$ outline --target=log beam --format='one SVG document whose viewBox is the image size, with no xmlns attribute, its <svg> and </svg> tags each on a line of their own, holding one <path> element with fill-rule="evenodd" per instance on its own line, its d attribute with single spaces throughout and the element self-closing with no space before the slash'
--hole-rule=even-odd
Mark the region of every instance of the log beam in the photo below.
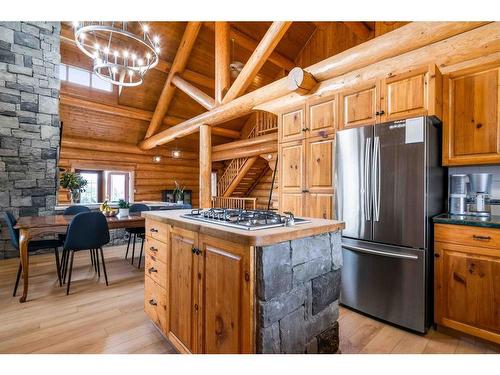
<svg viewBox="0 0 500 375">
<path fill-rule="evenodd" d="M 231 85 L 230 67 L 230 27 L 229 22 L 215 22 L 215 99 L 218 104 L 220 104 L 225 94 Z"/>
<path fill-rule="evenodd" d="M 241 169 L 232 181 L 222 196 L 225 197 L 230 197 L 231 195 L 245 176 L 249 171 L 259 157 L 257 156 L 253 156 L 249 158 L 248 158 L 245 163 Z"/>
<path fill-rule="evenodd" d="M 207 125 L 200 125 L 199 160 L 199 208 L 211 208 L 211 183 L 212 161 L 211 127 Z"/>
<path fill-rule="evenodd" d="M 212 110 L 201 114 L 169 129 L 163 131 L 141 142 L 138 146 L 142 149 L 150 149 L 193 133 L 197 132 L 201 124 L 204 124 L 212 126 L 221 123 L 243 116 L 251 112 L 254 107 L 260 104 L 286 95 L 292 92 L 297 92 L 300 94 L 304 94 L 310 91 L 317 83 L 309 73 L 301 72 L 301 68 L 294 68 L 288 76 L 272 83 L 262 88 L 257 89 L 226 104 L 218 106 Z"/>
<path fill-rule="evenodd" d="M 274 133 L 268 134 L 256 137 L 241 140 L 227 143 L 215 146 L 212 149 L 213 153 L 241 148 L 258 145 L 264 143 L 273 142 L 277 142 L 278 138 L 278 134 L 276 132 Z"/>
<path fill-rule="evenodd" d="M 62 93 L 60 97 L 60 104 L 97 112 L 112 115 L 131 118 L 146 121 L 150 121 L 152 118 L 153 112 L 142 110 L 136 108 L 120 105 L 111 105 L 99 103 L 72 96 Z M 235 139 L 239 139 L 241 135 L 239 131 L 218 127 L 213 127 L 212 134 L 215 135 Z M 163 125 L 170 127 L 179 124 L 187 119 L 166 115 L 163 120 Z"/>
<path fill-rule="evenodd" d="M 178 75 L 174 75 L 171 81 L 176 87 L 185 93 L 205 108 L 209 110 L 215 107 L 215 100 L 207 94 L 198 88 L 188 82 L 179 76 Z"/>
<path fill-rule="evenodd" d="M 188 22 L 175 57 L 170 70 L 166 81 L 149 126 L 146 132 L 145 138 L 151 137 L 158 129 L 168 111 L 169 106 L 175 92 L 175 87 L 172 83 L 172 80 L 175 74 L 183 72 L 197 36 L 201 27 L 201 22 Z"/>
<path fill-rule="evenodd" d="M 236 149 L 225 150 L 212 153 L 212 161 L 217 161 L 230 160 L 236 158 L 246 158 L 256 156 L 263 154 L 273 153 L 277 152 L 278 144 L 274 141 L 272 142 L 268 142 Z"/>
<path fill-rule="evenodd" d="M 224 97 L 221 103 L 226 104 L 233 100 L 243 93 L 248 87 L 265 62 L 291 25 L 291 22 L 285 21 L 275 21 L 270 27 L 250 57 L 242 70 Z"/>
</svg>

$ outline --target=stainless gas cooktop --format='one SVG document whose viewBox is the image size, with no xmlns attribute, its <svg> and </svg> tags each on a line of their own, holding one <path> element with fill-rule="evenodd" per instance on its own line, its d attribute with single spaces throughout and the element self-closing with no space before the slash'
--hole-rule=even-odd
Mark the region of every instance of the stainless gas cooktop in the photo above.
<svg viewBox="0 0 500 375">
<path fill-rule="evenodd" d="M 294 217 L 293 213 L 287 212 L 282 215 L 274 211 L 258 210 L 228 209 L 212 208 L 205 210 L 196 209 L 187 214 L 180 215 L 182 217 L 203 222 L 246 230 L 255 230 L 279 227 L 292 226 L 298 224 L 302 224 L 310 222 L 309 220 Z"/>
</svg>

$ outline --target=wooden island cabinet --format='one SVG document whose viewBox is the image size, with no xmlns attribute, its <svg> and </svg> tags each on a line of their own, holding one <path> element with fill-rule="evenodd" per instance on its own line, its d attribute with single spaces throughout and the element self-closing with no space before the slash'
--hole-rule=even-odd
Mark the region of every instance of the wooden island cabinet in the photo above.
<svg viewBox="0 0 500 375">
<path fill-rule="evenodd" d="M 435 323 L 500 344 L 500 229 L 484 228 L 464 225 L 442 224 L 435 224 L 435 256 L 434 260 L 435 282 Z"/>
<path fill-rule="evenodd" d="M 309 223 L 288 227 L 249 231 L 202 223 L 181 217 L 190 210 L 142 212 L 146 219 L 146 249 L 144 309 L 148 317 L 180 353 L 305 353 L 309 344 L 321 337 L 324 352 L 335 352 L 338 341 L 338 303 L 339 279 L 332 276 L 340 271 L 340 232 L 344 223 L 330 220 L 313 220 Z M 321 297 L 305 293 L 307 288 L 313 288 L 325 277 L 331 277 L 334 281 L 329 296 Z M 317 251 L 323 252 L 322 266 L 310 275 L 304 275 L 304 267 L 309 261 L 318 264 Z M 325 310 L 321 322 L 304 311 L 304 305 L 312 309 L 313 303 L 315 310 Z M 292 321 L 299 326 L 292 330 L 275 335 L 281 321 L 284 327 Z M 292 253 L 301 260 L 294 272 Z M 302 320 L 296 321 L 296 311 L 302 307 Z M 307 258 L 314 253 L 314 259 Z M 310 246 L 316 248 L 312 253 Z"/>
</svg>

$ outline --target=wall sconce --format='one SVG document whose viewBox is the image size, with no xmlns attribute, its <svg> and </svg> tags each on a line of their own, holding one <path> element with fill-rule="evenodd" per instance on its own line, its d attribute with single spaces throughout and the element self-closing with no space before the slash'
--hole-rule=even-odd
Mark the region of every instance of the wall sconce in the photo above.
<svg viewBox="0 0 500 375">
<path fill-rule="evenodd" d="M 180 159 L 182 155 L 180 150 L 176 149 L 172 150 L 172 158 L 175 159 Z"/>
<path fill-rule="evenodd" d="M 154 156 L 153 157 L 153 162 L 157 163 L 161 162 L 161 156 L 157 155 L 156 155 Z"/>
</svg>

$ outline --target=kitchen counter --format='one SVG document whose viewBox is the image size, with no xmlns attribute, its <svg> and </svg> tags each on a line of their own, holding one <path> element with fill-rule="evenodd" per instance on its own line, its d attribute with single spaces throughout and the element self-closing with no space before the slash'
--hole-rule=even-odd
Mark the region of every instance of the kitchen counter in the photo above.
<svg viewBox="0 0 500 375">
<path fill-rule="evenodd" d="M 442 214 L 433 218 L 433 223 L 445 224 L 449 224 L 470 226 L 490 228 L 500 228 L 500 216 L 493 215 L 488 217 L 462 216 L 458 215 Z"/>
<path fill-rule="evenodd" d="M 186 218 L 180 216 L 189 212 L 192 210 L 176 210 L 174 211 L 158 211 L 142 212 L 142 216 L 161 222 L 174 225 L 189 230 L 252 246 L 263 246 L 325 233 L 338 231 L 344 229 L 345 225 L 343 221 L 309 218 L 310 223 L 299 224 L 289 227 L 283 227 L 255 230 L 244 230 L 220 225 L 201 222 Z"/>
<path fill-rule="evenodd" d="M 333 220 L 313 219 L 307 224 L 250 231 L 197 221 L 180 217 L 191 210 L 153 211 L 140 213 L 146 218 L 145 267 L 145 313 L 176 349 L 183 353 L 337 353 L 339 341 L 339 325 L 337 321 L 339 312 L 340 278 L 342 264 L 341 233 L 345 223 Z"/>
<path fill-rule="evenodd" d="M 151 201 L 144 201 L 142 202 L 131 202 L 131 204 L 137 203 L 140 204 L 145 204 L 153 210 L 169 210 L 186 209 L 190 209 L 192 205 L 186 204 L 181 204 L 165 202 L 157 201 L 159 202 Z M 94 203 L 86 204 L 80 203 L 82 204 L 74 204 L 77 205 L 85 206 L 92 210 L 96 210 L 100 208 L 101 203 Z M 56 212 L 60 212 L 73 205 L 71 204 L 58 205 L 54 208 Z M 118 208 L 118 202 L 110 202 L 109 205 L 113 208 Z"/>
</svg>

